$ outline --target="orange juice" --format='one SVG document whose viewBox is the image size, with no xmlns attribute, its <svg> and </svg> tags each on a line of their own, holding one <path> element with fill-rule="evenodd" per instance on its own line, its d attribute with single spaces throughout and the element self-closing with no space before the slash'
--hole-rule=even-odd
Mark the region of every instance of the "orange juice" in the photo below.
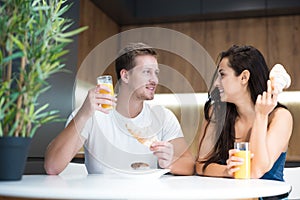
<svg viewBox="0 0 300 200">
<path fill-rule="evenodd" d="M 100 90 L 99 93 L 106 94 L 111 94 L 109 95 L 114 96 L 114 94 L 113 85 L 110 83 L 101 83 L 101 85 L 104 85 L 110 88 L 110 92 L 108 92 L 105 90 Z M 104 108 L 112 109 L 111 108 L 113 107 L 111 105 L 105 104 L 100 105 Z"/>
<path fill-rule="evenodd" d="M 239 179 L 248 179 L 250 178 L 251 168 L 251 155 L 250 151 L 246 151 L 242 150 L 240 151 L 235 153 L 234 156 L 243 158 L 244 160 L 244 164 L 239 166 L 240 169 L 234 173 L 234 178 Z"/>
</svg>

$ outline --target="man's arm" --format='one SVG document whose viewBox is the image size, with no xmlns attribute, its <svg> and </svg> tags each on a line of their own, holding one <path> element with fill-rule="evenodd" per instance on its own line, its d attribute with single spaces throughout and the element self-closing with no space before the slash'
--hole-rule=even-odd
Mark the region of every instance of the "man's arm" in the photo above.
<svg viewBox="0 0 300 200">
<path fill-rule="evenodd" d="M 83 128 L 86 121 L 80 115 L 76 115 L 75 117 L 61 133 L 50 143 L 46 151 L 45 158 L 44 167 L 47 174 L 52 175 L 56 175 L 63 171 L 72 159 L 81 148 L 84 142 L 84 140 L 80 133 Z"/>
<path fill-rule="evenodd" d="M 179 138 L 177 138 L 170 141 L 171 142 L 165 141 L 161 141 L 155 142 L 150 146 L 150 150 L 154 152 L 152 153 L 157 156 L 158 160 L 158 163 L 161 168 L 168 168 L 170 169 L 172 174 L 179 175 L 193 175 L 194 173 L 194 160 L 192 155 L 189 151 L 185 141 L 183 137 Z"/>
<path fill-rule="evenodd" d="M 68 164 L 81 148 L 84 142 L 84 140 L 81 134 L 82 131 L 87 122 L 92 116 L 96 110 L 100 111 L 104 113 L 108 113 L 108 110 L 98 105 L 103 104 L 107 104 L 112 105 L 116 102 L 115 98 L 110 95 L 104 94 L 100 94 L 99 92 L 101 89 L 106 90 L 109 92 L 110 90 L 107 86 L 103 85 L 98 85 L 94 88 L 90 89 L 86 98 L 82 106 L 78 112 L 72 120 L 68 125 L 49 145 L 46 151 L 44 167 L 47 173 L 53 175 L 60 174 Z"/>
</svg>

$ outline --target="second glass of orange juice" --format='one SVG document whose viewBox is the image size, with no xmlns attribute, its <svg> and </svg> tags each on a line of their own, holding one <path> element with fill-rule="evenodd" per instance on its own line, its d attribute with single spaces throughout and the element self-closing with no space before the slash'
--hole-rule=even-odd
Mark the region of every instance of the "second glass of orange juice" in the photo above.
<svg viewBox="0 0 300 200">
<path fill-rule="evenodd" d="M 106 94 L 111 94 L 109 95 L 114 96 L 114 92 L 113 85 L 112 76 L 108 75 L 105 75 L 97 77 L 97 84 L 105 85 L 110 88 L 110 92 L 108 92 L 105 90 L 100 90 L 99 93 Z M 112 106 L 107 104 L 103 104 L 101 105 L 103 108 L 112 109 Z"/>
<path fill-rule="evenodd" d="M 251 177 L 251 154 L 249 148 L 249 143 L 247 142 L 238 142 L 234 143 L 234 148 L 240 150 L 234 154 L 234 156 L 243 158 L 244 160 L 244 161 L 243 165 L 239 166 L 240 169 L 234 173 L 234 178 L 239 179 L 250 179 Z"/>
</svg>

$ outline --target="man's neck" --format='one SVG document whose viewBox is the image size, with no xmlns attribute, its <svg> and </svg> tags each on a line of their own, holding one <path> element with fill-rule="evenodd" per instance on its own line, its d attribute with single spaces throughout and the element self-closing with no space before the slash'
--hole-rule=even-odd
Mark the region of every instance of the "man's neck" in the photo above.
<svg viewBox="0 0 300 200">
<path fill-rule="evenodd" d="M 136 100 L 133 98 L 128 99 L 128 96 L 124 95 L 123 96 L 122 93 L 118 95 L 117 103 L 116 107 L 116 111 L 117 111 L 122 115 L 125 117 L 129 118 L 133 118 L 140 114 L 143 108 L 143 101 L 139 100 Z"/>
</svg>

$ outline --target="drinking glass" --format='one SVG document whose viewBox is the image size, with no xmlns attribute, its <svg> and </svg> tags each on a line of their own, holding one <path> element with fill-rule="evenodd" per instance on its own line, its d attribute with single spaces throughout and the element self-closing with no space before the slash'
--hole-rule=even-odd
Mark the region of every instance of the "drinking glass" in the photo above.
<svg viewBox="0 0 300 200">
<path fill-rule="evenodd" d="M 105 85 L 110 88 L 110 92 L 108 92 L 105 90 L 100 90 L 99 93 L 106 94 L 111 94 L 109 95 L 114 96 L 114 92 L 113 85 L 112 76 L 108 75 L 105 75 L 97 77 L 97 84 Z M 112 105 L 106 104 L 101 104 L 101 105 L 103 108 L 112 109 Z"/>
<path fill-rule="evenodd" d="M 233 155 L 244 159 L 243 165 L 240 165 L 239 167 L 240 169 L 234 173 L 234 178 L 239 179 L 250 179 L 251 167 L 251 154 L 249 148 L 249 143 L 247 142 L 235 142 L 234 144 L 234 148 L 238 150 L 240 150 Z"/>
</svg>

